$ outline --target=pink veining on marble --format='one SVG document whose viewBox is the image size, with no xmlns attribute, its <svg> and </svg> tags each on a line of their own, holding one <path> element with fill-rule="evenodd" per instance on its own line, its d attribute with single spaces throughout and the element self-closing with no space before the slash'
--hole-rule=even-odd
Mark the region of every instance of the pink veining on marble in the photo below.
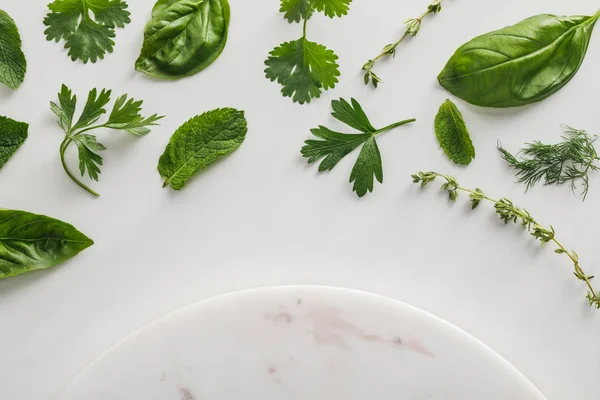
<svg viewBox="0 0 600 400">
<path fill-rule="evenodd" d="M 293 317 L 290 313 L 286 312 L 279 312 L 281 313 L 269 314 L 270 313 L 265 314 L 265 318 L 271 320 L 275 322 L 282 321 L 288 323 L 292 323 L 294 318 Z"/>
<path fill-rule="evenodd" d="M 182 400 L 194 400 L 194 397 L 191 392 L 190 389 L 186 388 L 180 388 L 180 391 L 182 395 Z"/>
<path fill-rule="evenodd" d="M 435 354 L 429 350 L 426 346 L 416 339 L 411 339 L 405 342 L 400 338 L 387 339 L 375 334 L 366 333 L 365 331 L 354 324 L 344 319 L 340 310 L 335 308 L 322 306 L 311 310 L 306 314 L 306 318 L 310 320 L 315 330 L 308 332 L 313 335 L 316 342 L 321 345 L 330 345 L 350 350 L 346 340 L 349 335 L 364 341 L 388 344 L 397 347 L 405 347 L 414 352 L 431 357 L 435 357 Z"/>
</svg>

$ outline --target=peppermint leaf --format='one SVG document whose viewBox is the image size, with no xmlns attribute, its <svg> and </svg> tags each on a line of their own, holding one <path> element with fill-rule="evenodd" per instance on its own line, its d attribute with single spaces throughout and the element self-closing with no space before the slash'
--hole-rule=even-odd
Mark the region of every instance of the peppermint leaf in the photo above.
<svg viewBox="0 0 600 400">
<path fill-rule="evenodd" d="M 28 129 L 29 125 L 26 123 L 16 121 L 9 118 L 0 116 L 0 169 L 6 163 L 25 141 L 28 136 Z"/>
<path fill-rule="evenodd" d="M 448 99 L 441 106 L 435 120 L 435 130 L 440 145 L 448 157 L 457 164 L 464 165 L 469 165 L 473 158 L 475 158 L 475 150 L 461 113 L 454 104 Z"/>
<path fill-rule="evenodd" d="M 283 85 L 282 94 L 286 97 L 291 97 L 293 101 L 301 104 L 310 103 L 311 99 L 320 97 L 322 90 L 327 90 L 334 87 L 340 75 L 336 61 L 338 58 L 333 51 L 317 43 L 302 38 L 295 41 L 285 42 L 271 51 L 270 56 L 264 63 L 268 66 L 265 70 L 266 77 Z"/>
<path fill-rule="evenodd" d="M 4 11 L 0 9 L 0 82 L 6 85 L 12 89 L 17 89 L 22 83 L 25 76 L 27 65 L 25 57 L 21 49 L 21 38 L 14 20 Z"/>
<path fill-rule="evenodd" d="M 159 160 L 158 169 L 161 176 L 165 181 L 163 187 L 170 186 L 175 190 L 181 190 L 192 176 L 218 161 L 239 148 L 244 141 L 247 131 L 247 123 L 243 112 L 232 108 L 223 108 L 210 111 L 194 117 L 177 129 Z"/>
</svg>

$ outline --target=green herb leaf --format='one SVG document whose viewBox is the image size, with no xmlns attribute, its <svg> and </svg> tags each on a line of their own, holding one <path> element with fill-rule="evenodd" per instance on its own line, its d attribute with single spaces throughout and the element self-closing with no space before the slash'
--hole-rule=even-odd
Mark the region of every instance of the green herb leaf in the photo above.
<svg viewBox="0 0 600 400">
<path fill-rule="evenodd" d="M 350 175 L 350 183 L 354 183 L 353 189 L 360 198 L 368 192 L 373 192 L 374 178 L 383 183 L 383 171 L 381 157 L 375 136 L 398 126 L 413 122 L 414 119 L 401 121 L 378 130 L 373 127 L 364 111 L 358 102 L 353 98 L 349 104 L 345 99 L 332 100 L 333 116 L 345 124 L 358 130 L 363 133 L 357 134 L 350 134 L 335 132 L 323 126 L 310 130 L 312 134 L 321 140 L 307 140 L 301 150 L 301 154 L 308 159 L 308 163 L 313 163 L 322 159 L 319 167 L 319 171 L 331 170 L 347 155 L 362 144 L 362 149 Z"/>
<path fill-rule="evenodd" d="M 159 124 L 155 123 L 164 117 L 155 114 L 147 118 L 145 118 L 140 114 L 143 101 L 136 101 L 132 98 L 128 100 L 126 94 L 119 97 L 116 101 L 105 127 L 113 129 L 126 131 L 137 136 L 144 136 L 150 132 L 149 126 L 155 126 Z"/>
<path fill-rule="evenodd" d="M 101 172 L 99 167 L 103 164 L 102 158 L 98 153 L 106 149 L 106 147 L 97 141 L 95 136 L 87 134 L 81 134 L 73 138 L 78 147 L 79 159 L 79 167 L 81 176 L 84 176 L 87 169 L 89 178 L 95 181 L 98 181 L 98 177 Z"/>
<path fill-rule="evenodd" d="M 172 137 L 159 161 L 158 168 L 161 176 L 165 181 L 163 187 L 170 185 L 173 190 L 181 190 L 192 176 L 231 153 L 240 147 L 244 140 L 247 132 L 247 123 L 243 112 L 232 108 L 223 108 L 210 111 L 194 117 L 179 127 Z"/>
<path fill-rule="evenodd" d="M 475 158 L 475 150 L 461 113 L 452 101 L 448 99 L 441 106 L 435 120 L 435 127 L 436 135 L 441 147 L 449 158 L 457 164 L 465 165 L 469 165 L 473 158 Z"/>
<path fill-rule="evenodd" d="M 0 82 L 6 85 L 12 89 L 17 89 L 22 83 L 24 79 L 27 67 L 26 60 L 21 48 L 22 44 L 20 35 L 17 27 L 13 19 L 4 11 L 0 9 L 0 50 Z"/>
<path fill-rule="evenodd" d="M 58 95 L 59 100 L 59 104 L 52 102 L 50 103 L 51 109 L 55 115 L 59 117 L 59 126 L 67 133 L 71 131 L 72 127 L 73 118 L 76 107 L 77 98 L 72 93 L 70 89 L 63 84 L 61 88 L 61 91 Z"/>
<path fill-rule="evenodd" d="M 264 63 L 268 66 L 265 70 L 266 77 L 283 85 L 282 94 L 286 97 L 291 97 L 293 101 L 301 104 L 310 103 L 312 98 L 319 98 L 322 90 L 327 90 L 334 87 L 340 75 L 336 61 L 338 58 L 333 51 L 317 43 L 302 38 L 295 41 L 283 43 L 270 52 L 270 56 Z"/>
<path fill-rule="evenodd" d="M 28 129 L 29 125 L 26 123 L 16 121 L 9 118 L 0 116 L 0 168 L 2 168 L 5 164 L 26 140 L 28 136 Z"/>
<path fill-rule="evenodd" d="M 122 28 L 130 22 L 130 13 L 126 10 L 128 6 L 123 0 L 56 0 L 47 6 L 51 12 L 44 18 L 44 24 L 48 27 L 44 32 L 48 41 L 54 40 L 56 41 L 65 40 L 65 48 L 69 49 L 69 55 L 73 61 L 79 59 L 86 63 L 91 60 L 93 64 L 99 59 L 103 59 L 105 54 L 113 51 L 115 32 L 115 27 Z M 90 12 L 95 16 L 93 20 Z"/>
<path fill-rule="evenodd" d="M 84 128 L 96 122 L 102 115 L 106 113 L 105 106 L 110 102 L 111 90 L 103 89 L 98 95 L 97 89 L 94 88 L 89 92 L 86 104 L 78 121 L 72 129 L 73 130 Z M 77 98 L 73 98 L 75 102 Z M 72 105 L 76 105 L 74 101 Z"/>
<path fill-rule="evenodd" d="M 448 91 L 467 102 L 484 107 L 507 107 L 520 106 L 542 100 L 564 87 L 573 77 L 579 69 L 585 57 L 594 26 L 600 15 L 600 10 L 595 16 L 576 16 L 568 17 L 544 14 L 535 16 L 508 27 L 477 37 L 460 47 L 454 54 L 438 77 L 439 83 Z"/>
<path fill-rule="evenodd" d="M 228 0 L 159 0 L 154 7 L 152 18 L 147 24 L 144 33 L 144 41 L 140 55 L 136 62 L 136 70 L 158 79 L 176 79 L 195 74 L 203 70 L 215 61 L 224 50 L 227 40 L 230 15 L 230 9 Z"/>
<path fill-rule="evenodd" d="M 295 22 L 300 22 L 301 20 L 309 18 L 312 11 L 310 7 L 310 0 L 281 0 L 281 5 L 280 12 L 286 13 L 283 15 L 290 23 Z"/>
<path fill-rule="evenodd" d="M 347 14 L 350 4 L 353 0 L 313 0 L 314 8 L 323 13 L 327 16 L 331 18 L 336 17 L 341 17 Z"/>
<path fill-rule="evenodd" d="M 69 224 L 46 216 L 34 214 L 22 211 L 6 210 L 0 209 L 0 279 L 14 276 L 36 270 L 50 268 L 68 260 L 92 245 L 93 241 Z"/>
</svg>

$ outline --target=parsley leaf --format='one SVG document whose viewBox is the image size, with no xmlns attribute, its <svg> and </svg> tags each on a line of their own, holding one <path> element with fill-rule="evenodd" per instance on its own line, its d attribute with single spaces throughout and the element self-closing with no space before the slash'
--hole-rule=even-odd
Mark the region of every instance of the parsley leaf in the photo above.
<svg viewBox="0 0 600 400">
<path fill-rule="evenodd" d="M 303 19 L 306 19 L 312 12 L 309 0 L 281 0 L 281 5 L 280 12 L 285 12 L 284 17 L 290 22 L 299 22 Z"/>
<path fill-rule="evenodd" d="M 322 12 L 327 16 L 331 18 L 336 17 L 341 17 L 347 14 L 350 4 L 353 0 L 313 0 L 314 7 L 319 11 Z"/>
<path fill-rule="evenodd" d="M 468 166 L 475 157 L 475 150 L 462 115 L 454 103 L 448 99 L 441 106 L 435 120 L 435 131 L 440 145 L 448 157 L 457 164 Z"/>
<path fill-rule="evenodd" d="M 56 41 L 65 40 L 65 48 L 69 49 L 68 53 L 73 61 L 79 59 L 86 63 L 91 60 L 93 64 L 99 59 L 103 59 L 105 54 L 113 51 L 115 32 L 116 27 L 122 28 L 130 22 L 130 14 L 127 10 L 128 5 L 122 0 L 56 0 L 47 6 L 51 12 L 44 18 L 44 24 L 48 27 L 44 32 L 48 41 L 54 40 Z M 90 17 L 92 12 L 94 18 Z"/>
<path fill-rule="evenodd" d="M 25 76 L 27 65 L 26 60 L 21 48 L 22 43 L 18 29 L 13 19 L 4 11 L 0 9 L 0 82 L 6 85 L 12 89 L 17 89 L 23 81 Z"/>
<path fill-rule="evenodd" d="M 85 105 L 80 117 L 76 124 L 72 126 L 77 99 L 70 89 L 63 85 L 58 96 L 59 100 L 58 104 L 54 102 L 50 103 L 51 110 L 59 117 L 58 125 L 62 128 L 66 135 L 60 147 L 60 156 L 63 167 L 68 176 L 81 187 L 93 195 L 99 195 L 80 181 L 68 168 L 65 157 L 66 151 L 71 144 L 75 143 L 78 149 L 79 163 L 79 169 L 82 177 L 87 173 L 90 179 L 97 181 L 101 172 L 100 168 L 103 164 L 103 160 L 99 153 L 106 150 L 105 146 L 96 140 L 96 136 L 87 133 L 93 130 L 103 128 L 125 131 L 137 136 L 142 136 L 150 132 L 150 126 L 155 126 L 162 117 L 155 114 L 145 119 L 140 113 L 142 102 L 132 99 L 128 99 L 128 95 L 122 95 L 116 100 L 107 122 L 102 124 L 94 125 L 106 111 L 106 105 L 110 102 L 111 91 L 104 89 L 99 92 L 96 88 L 90 91 Z"/>
<path fill-rule="evenodd" d="M 284 43 L 272 50 L 269 58 L 264 62 L 268 67 L 265 71 L 267 78 L 283 85 L 281 92 L 286 97 L 290 97 L 301 104 L 310 103 L 312 98 L 319 98 L 321 94 L 321 87 L 325 90 L 333 88 L 338 81 L 340 74 L 336 61 L 338 57 L 334 52 L 319 44 L 302 38 L 295 41 Z"/>
<path fill-rule="evenodd" d="M 349 126 L 361 132 L 357 134 L 350 134 L 335 132 L 323 126 L 310 130 L 312 134 L 321 140 L 307 140 L 300 153 L 308 159 L 309 164 L 321 160 L 319 171 L 331 170 L 347 155 L 362 144 L 363 146 L 350 175 L 350 183 L 354 183 L 353 189 L 359 197 L 363 197 L 367 192 L 373 192 L 374 179 L 383 184 L 383 171 L 381 155 L 375 137 L 379 134 L 392 129 L 398 126 L 413 122 L 415 119 L 404 120 L 379 129 L 374 128 L 359 103 L 353 98 L 349 104 L 345 99 L 332 100 L 332 116 Z"/>
</svg>

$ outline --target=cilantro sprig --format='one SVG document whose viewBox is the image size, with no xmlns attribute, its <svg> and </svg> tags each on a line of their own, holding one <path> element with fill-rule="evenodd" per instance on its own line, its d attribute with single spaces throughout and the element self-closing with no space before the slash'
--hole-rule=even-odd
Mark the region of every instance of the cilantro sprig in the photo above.
<svg viewBox="0 0 600 400">
<path fill-rule="evenodd" d="M 90 91 L 84 108 L 78 120 L 74 123 L 74 116 L 76 108 L 77 98 L 64 83 L 58 96 L 58 103 L 50 102 L 51 109 L 59 119 L 58 124 L 66 135 L 60 147 L 60 155 L 63 168 L 69 177 L 82 188 L 95 196 L 99 196 L 99 194 L 80 181 L 69 169 L 65 159 L 66 151 L 73 142 L 78 147 L 79 169 L 82 177 L 87 173 L 90 179 L 98 181 L 103 161 L 100 152 L 106 150 L 105 146 L 97 141 L 97 137 L 88 132 L 98 129 L 105 128 L 125 131 L 136 136 L 143 136 L 149 133 L 151 126 L 156 126 L 158 121 L 164 117 L 155 114 L 145 119 L 140 113 L 142 102 L 129 98 L 127 94 L 117 98 L 107 121 L 101 124 L 95 124 L 106 111 L 106 105 L 110 102 L 111 90 L 102 89 L 98 94 L 97 88 Z"/>
<path fill-rule="evenodd" d="M 312 98 L 319 98 L 323 90 L 334 88 L 338 81 L 340 74 L 337 62 L 338 56 L 331 50 L 322 45 L 307 39 L 307 22 L 315 11 L 323 13 L 330 18 L 341 17 L 347 14 L 351 0 L 281 0 L 281 11 L 290 23 L 303 21 L 303 34 L 300 39 L 283 43 L 271 51 L 269 56 L 265 63 L 267 67 L 265 71 L 266 77 L 272 81 L 276 81 L 283 86 L 281 91 L 284 97 L 291 97 L 293 101 L 301 104 L 310 103 Z"/>
<path fill-rule="evenodd" d="M 332 101 L 333 117 L 362 133 L 354 134 L 339 133 L 323 126 L 311 130 L 312 134 L 322 140 L 307 140 L 301 151 L 302 155 L 307 158 L 310 164 L 322 159 L 319 168 L 319 172 L 331 170 L 346 156 L 358 147 L 363 146 L 350 175 L 350 183 L 354 183 L 353 189 L 359 197 L 363 197 L 367 192 L 373 192 L 374 179 L 383 184 L 383 171 L 381 155 L 376 140 L 376 136 L 399 126 L 417 121 L 414 119 L 408 119 L 392 124 L 380 129 L 374 127 L 358 102 L 353 98 L 350 103 L 343 99 Z"/>
<path fill-rule="evenodd" d="M 99 59 L 103 59 L 106 52 L 112 53 L 114 44 L 115 31 L 116 27 L 122 28 L 130 22 L 130 13 L 126 10 L 129 6 L 122 0 L 56 0 L 48 5 L 50 11 L 44 20 L 44 24 L 48 27 L 44 32 L 48 41 L 65 41 L 65 48 L 69 49 L 68 54 L 74 62 L 79 59 L 86 63 L 90 60 L 93 64 Z"/>
</svg>

